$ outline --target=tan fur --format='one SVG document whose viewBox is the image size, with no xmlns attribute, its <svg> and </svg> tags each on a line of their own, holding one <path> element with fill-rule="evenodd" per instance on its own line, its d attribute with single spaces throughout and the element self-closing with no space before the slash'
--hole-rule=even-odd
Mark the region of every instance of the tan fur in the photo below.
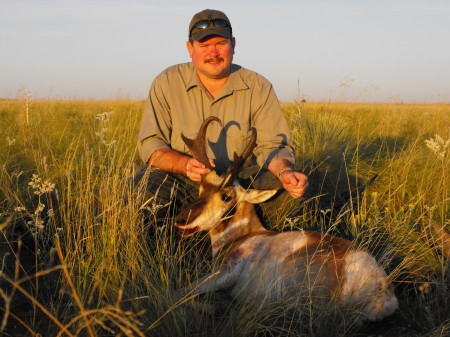
<svg viewBox="0 0 450 337">
<path fill-rule="evenodd" d="M 352 246 L 350 241 L 313 232 L 297 231 L 278 233 L 268 231 L 262 225 L 256 214 L 253 204 L 264 202 L 275 194 L 277 190 L 245 190 L 235 182 L 246 160 L 250 157 L 256 147 L 257 133 L 256 128 L 251 128 L 251 135 L 246 147 L 240 156 L 235 153 L 233 163 L 224 177 L 220 177 L 213 171 L 202 177 L 198 199 L 194 202 L 177 217 L 176 224 L 184 238 L 200 231 L 208 231 L 211 239 L 215 272 L 200 279 L 193 289 L 189 287 L 183 291 L 194 295 L 221 289 L 228 289 L 234 298 L 255 303 L 267 301 L 289 301 L 295 305 L 302 301 L 324 301 L 334 298 L 343 305 L 356 305 L 364 318 L 371 320 L 381 319 L 396 310 L 398 303 L 383 269 L 378 266 L 374 258 L 365 251 Z M 206 127 L 213 121 L 221 122 L 217 117 L 209 117 L 203 122 L 196 140 L 181 136 L 196 160 L 209 165 L 205 144 Z"/>
<path fill-rule="evenodd" d="M 314 232 L 298 231 L 279 233 L 266 230 L 259 219 L 252 203 L 259 203 L 274 194 L 269 191 L 244 190 L 241 186 L 223 187 L 216 174 L 212 172 L 202 181 L 199 198 L 177 218 L 177 226 L 182 230 L 207 230 L 210 235 L 216 272 L 199 280 L 196 288 L 192 291 L 196 294 L 222 289 L 230 289 L 231 295 L 237 299 L 244 299 L 254 301 L 311 298 L 315 300 L 325 300 L 335 298 L 343 304 L 363 304 L 362 314 L 365 318 L 373 320 L 382 318 L 392 313 L 397 307 L 398 303 L 384 272 L 367 252 L 353 246 L 352 242 L 341 238 Z"/>
</svg>

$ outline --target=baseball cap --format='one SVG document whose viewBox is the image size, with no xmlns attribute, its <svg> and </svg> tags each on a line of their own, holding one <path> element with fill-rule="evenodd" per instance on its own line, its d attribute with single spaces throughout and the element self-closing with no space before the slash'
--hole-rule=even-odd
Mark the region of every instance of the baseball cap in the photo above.
<svg viewBox="0 0 450 337">
<path fill-rule="evenodd" d="M 190 23 L 189 28 L 189 40 L 195 40 L 197 41 L 202 40 L 209 36 L 214 35 L 221 36 L 231 40 L 232 36 L 232 31 L 231 24 L 227 16 L 223 12 L 216 10 L 206 9 L 194 15 Z"/>
</svg>

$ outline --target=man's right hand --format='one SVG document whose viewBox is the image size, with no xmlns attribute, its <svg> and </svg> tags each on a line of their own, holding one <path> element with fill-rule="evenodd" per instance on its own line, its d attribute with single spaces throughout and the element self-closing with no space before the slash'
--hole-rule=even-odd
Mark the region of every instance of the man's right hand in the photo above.
<svg viewBox="0 0 450 337">
<path fill-rule="evenodd" d="M 169 148 L 162 148 L 155 151 L 151 156 L 148 162 L 149 165 L 152 165 L 166 171 L 185 175 L 193 181 L 197 182 L 201 182 L 201 175 L 209 173 L 211 170 L 199 161 L 186 155 L 180 153 Z M 208 159 L 210 160 L 211 167 L 216 167 L 212 159 Z"/>
<path fill-rule="evenodd" d="M 204 165 L 204 164 L 193 158 L 189 158 L 186 165 L 186 173 L 187 177 L 193 181 L 198 182 L 202 181 L 201 180 L 201 176 L 210 172 L 211 170 Z M 211 159 L 210 161 L 211 163 L 213 167 L 215 167 Z"/>
</svg>

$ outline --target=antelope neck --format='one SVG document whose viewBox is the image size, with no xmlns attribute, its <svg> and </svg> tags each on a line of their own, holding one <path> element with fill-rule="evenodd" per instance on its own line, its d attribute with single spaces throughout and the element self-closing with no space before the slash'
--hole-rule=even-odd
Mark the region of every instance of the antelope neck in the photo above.
<svg viewBox="0 0 450 337">
<path fill-rule="evenodd" d="M 242 202 L 235 206 L 236 208 L 235 214 L 232 217 L 222 221 L 213 229 L 209 233 L 211 240 L 213 255 L 214 258 L 220 250 L 225 246 L 238 242 L 242 239 L 267 232 L 267 231 L 262 225 L 254 209 L 253 205 L 247 202 Z"/>
</svg>

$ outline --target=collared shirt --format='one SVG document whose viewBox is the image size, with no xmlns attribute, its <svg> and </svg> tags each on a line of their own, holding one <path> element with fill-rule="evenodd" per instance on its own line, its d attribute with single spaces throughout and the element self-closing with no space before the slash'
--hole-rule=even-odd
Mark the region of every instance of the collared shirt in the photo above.
<svg viewBox="0 0 450 337">
<path fill-rule="evenodd" d="M 224 172 L 232 161 L 234 152 L 242 154 L 250 135 L 250 127 L 257 128 L 257 145 L 254 151 L 253 163 L 265 168 L 272 158 L 282 158 L 294 163 L 293 146 L 290 131 L 272 86 L 267 80 L 258 74 L 234 64 L 226 83 L 217 96 L 213 98 L 202 84 L 192 62 L 171 66 L 155 78 L 151 86 L 144 110 L 138 142 L 138 149 L 142 160 L 147 163 L 153 152 L 162 148 L 171 148 L 181 153 L 190 153 L 181 136 L 182 132 L 187 138 L 195 138 L 204 119 L 210 116 L 215 116 L 222 120 L 222 127 L 216 122 L 211 123 L 207 130 L 207 153 L 209 158 L 213 158 L 218 172 Z"/>
</svg>

